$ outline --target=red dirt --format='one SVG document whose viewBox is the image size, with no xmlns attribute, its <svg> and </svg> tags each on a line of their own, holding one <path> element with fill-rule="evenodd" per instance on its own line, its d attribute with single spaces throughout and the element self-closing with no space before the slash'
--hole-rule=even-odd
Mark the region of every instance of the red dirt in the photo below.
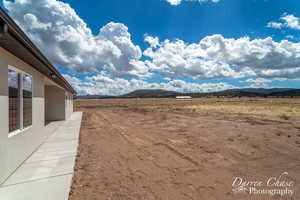
<svg viewBox="0 0 300 200">
<path fill-rule="evenodd" d="M 241 177 L 245 180 L 265 180 L 269 177 L 279 176 L 282 172 L 288 172 L 288 176 L 295 182 L 293 189 L 297 191 L 300 179 L 300 156 L 299 130 L 290 123 L 267 121 L 260 121 L 250 123 L 233 117 L 228 117 L 224 119 L 218 119 L 214 116 L 204 115 L 200 113 L 178 112 L 171 110 L 160 111 L 122 106 L 88 106 L 84 102 L 79 104 L 81 109 L 84 113 L 80 138 L 80 143 L 72 189 L 70 196 L 70 200 L 181 200 L 190 199 L 199 200 L 270 199 L 297 199 L 295 194 L 285 198 L 278 196 L 239 194 L 232 193 L 232 184 L 235 177 Z M 106 105 L 102 101 L 100 105 Z"/>
</svg>

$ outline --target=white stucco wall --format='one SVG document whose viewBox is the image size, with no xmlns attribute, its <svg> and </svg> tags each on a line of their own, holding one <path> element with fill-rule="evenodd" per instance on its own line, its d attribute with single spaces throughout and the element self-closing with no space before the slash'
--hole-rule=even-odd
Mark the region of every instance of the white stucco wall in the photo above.
<svg viewBox="0 0 300 200">
<path fill-rule="evenodd" d="M 7 172 L 5 173 L 3 172 L 7 171 L 7 164 L 4 160 L 7 160 L 7 155 L 5 155 L 7 152 L 7 136 L 9 127 L 8 124 L 8 101 L 7 96 L 8 92 L 7 73 L 7 63 L 4 59 L 0 59 L 0 172 L 2 172 L 0 176 L 0 183 L 2 182 L 5 175 L 7 175 Z M 0 55 L 2 54 L 0 50 Z"/>
<path fill-rule="evenodd" d="M 45 87 L 45 115 L 46 121 L 53 121 L 64 120 L 66 119 L 66 115 L 65 94 L 65 90 L 62 89 L 55 86 L 51 86 L 47 85 Z"/>
<path fill-rule="evenodd" d="M 8 52 L 2 48 L 0 48 L 0 184 L 34 151 L 49 135 L 48 131 L 45 131 L 45 101 L 44 97 L 45 93 L 45 76 L 32 67 Z M 9 124 L 8 119 L 8 66 L 12 66 L 32 75 L 33 92 L 32 123 L 32 127 L 12 137 L 8 137 L 8 128 Z M 65 91 L 61 89 L 63 96 L 65 96 Z M 68 108 L 68 115 L 70 115 L 70 109 Z M 62 109 L 66 109 L 64 105 Z M 62 114 L 65 115 L 66 111 Z"/>
<path fill-rule="evenodd" d="M 45 90 L 45 117 L 46 121 L 66 120 L 70 117 L 73 112 L 73 94 L 55 86 L 52 86 L 46 85 Z"/>
<path fill-rule="evenodd" d="M 66 116 L 66 119 L 68 119 L 73 112 L 73 94 L 69 92 L 66 92 L 65 107 L 66 105 L 66 114 L 65 112 Z"/>
</svg>

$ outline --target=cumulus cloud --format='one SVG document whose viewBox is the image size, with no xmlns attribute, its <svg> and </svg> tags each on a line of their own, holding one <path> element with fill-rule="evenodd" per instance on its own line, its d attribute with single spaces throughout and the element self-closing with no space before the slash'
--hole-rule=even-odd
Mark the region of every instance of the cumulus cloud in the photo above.
<svg viewBox="0 0 300 200">
<path fill-rule="evenodd" d="M 267 25 L 268 28 L 281 29 L 283 25 L 282 23 L 274 22 L 269 22 Z"/>
<path fill-rule="evenodd" d="M 288 39 L 294 39 L 296 38 L 292 35 L 286 35 L 285 37 Z"/>
<path fill-rule="evenodd" d="M 269 87 L 268 84 L 272 82 L 272 80 L 263 78 L 251 78 L 243 81 L 241 81 L 239 82 L 251 84 L 248 86 L 246 87 L 259 88 L 263 88 L 261 87 L 265 88 Z"/>
<path fill-rule="evenodd" d="M 300 67 L 295 67 L 297 68 L 290 68 L 278 70 L 279 69 L 266 69 L 259 72 L 258 76 L 268 78 L 272 78 L 289 79 L 299 79 L 300 77 Z"/>
<path fill-rule="evenodd" d="M 159 38 L 158 37 L 146 36 L 145 37 L 145 42 L 149 43 L 151 47 L 156 48 L 158 45 L 159 47 Z"/>
<path fill-rule="evenodd" d="M 294 16 L 295 15 L 289 14 L 290 15 L 286 15 L 280 18 L 285 21 L 285 25 L 290 28 L 292 28 L 290 29 L 300 30 L 300 27 L 299 18 Z"/>
<path fill-rule="evenodd" d="M 267 27 L 272 28 L 279 29 L 283 27 L 291 28 L 292 29 L 296 30 L 300 30 L 300 19 L 292 14 L 285 14 L 279 19 L 283 22 L 269 22 L 267 25 Z"/>
<path fill-rule="evenodd" d="M 77 92 L 79 94 L 85 95 L 86 94 L 93 94 L 93 88 L 95 85 L 95 83 L 84 81 L 74 76 L 71 76 L 67 74 L 63 74 L 64 78 L 68 81 Z"/>
<path fill-rule="evenodd" d="M 187 1 L 191 1 L 196 2 L 203 3 L 210 2 L 217 3 L 221 0 L 184 0 Z M 176 6 L 181 4 L 183 0 L 165 0 L 172 5 Z"/>
<path fill-rule="evenodd" d="M 152 69 L 161 72 L 170 77 L 188 77 L 196 79 L 223 78 L 229 77 L 234 78 L 252 76 L 264 76 L 273 75 L 287 77 L 293 77 L 295 76 L 288 72 L 296 70 L 300 65 L 300 43 L 295 43 L 284 40 L 280 42 L 276 42 L 270 37 L 263 39 L 256 39 L 252 40 L 247 37 L 236 39 L 225 38 L 221 35 L 214 35 L 203 38 L 199 43 L 188 44 L 181 40 L 172 41 L 168 40 L 159 43 L 157 48 L 150 47 L 144 51 L 144 55 L 150 58 L 152 65 L 147 65 Z"/>
<path fill-rule="evenodd" d="M 131 79 L 129 80 L 121 78 L 117 78 L 111 77 L 104 73 L 86 77 L 83 81 L 75 77 L 72 77 L 68 75 L 64 75 L 66 79 L 72 83 L 79 92 L 81 94 L 101 94 L 118 95 L 128 93 L 135 90 L 142 89 L 162 89 L 181 92 L 209 92 L 218 91 L 235 88 L 236 87 L 232 85 L 227 83 L 222 82 L 218 83 L 201 83 L 203 84 L 189 82 L 177 79 L 173 80 L 168 80 L 164 82 L 149 82 L 144 80 L 138 79 Z"/>
<path fill-rule="evenodd" d="M 12 1 L 4 0 L 3 2 L 9 13 L 43 52 L 54 64 L 66 67 L 77 73 L 92 72 L 96 76 L 88 76 L 83 79 L 65 75 L 66 79 L 82 94 L 110 94 L 114 95 L 126 93 L 136 89 L 155 89 L 159 88 L 184 92 L 204 92 L 228 89 L 235 87 L 226 83 L 210 84 L 200 84 L 179 80 L 183 78 L 198 79 L 256 77 L 255 81 L 270 78 L 288 78 L 293 79 L 300 78 L 300 43 L 295 43 L 285 40 L 277 42 L 270 37 L 263 39 L 252 39 L 245 37 L 236 39 L 230 38 L 225 38 L 221 35 L 213 35 L 205 37 L 197 43 L 188 43 L 179 39 L 173 41 L 169 40 L 160 41 L 158 37 L 146 35 L 144 40 L 150 45 L 144 52 L 132 42 L 128 27 L 120 23 L 111 22 L 103 26 L 95 36 L 87 25 L 68 4 L 57 0 L 18 0 Z M 295 29 L 300 29 L 299 20 L 296 16 L 286 14 L 281 17 L 282 22 L 270 22 L 267 27 L 278 28 L 288 27 Z M 147 81 L 147 77 L 154 75 L 160 76 L 163 81 L 155 83 Z M 182 0 L 168 0 L 174 5 L 180 4 Z M 218 0 L 196 0 L 200 2 L 218 2 Z"/>
<path fill-rule="evenodd" d="M 252 79 L 248 79 L 244 81 L 240 81 L 242 82 L 251 83 L 268 83 L 272 82 L 272 80 L 263 78 L 255 78 L 257 79 L 250 78 Z"/>
<path fill-rule="evenodd" d="M 181 4 L 181 1 L 183 0 L 165 0 L 168 2 L 172 5 L 177 5 Z"/>
<path fill-rule="evenodd" d="M 77 72 L 95 72 L 99 66 L 109 71 L 116 76 L 145 76 L 149 75 L 146 66 L 138 62 L 142 55 L 140 47 L 133 44 L 128 28 L 123 24 L 111 22 L 101 28 L 95 36 L 87 25 L 68 4 L 57 0 L 18 0 L 12 1 L 4 0 L 3 3 L 8 10 L 10 14 L 14 19 L 23 29 L 37 45 L 55 64 L 68 67 Z"/>
</svg>

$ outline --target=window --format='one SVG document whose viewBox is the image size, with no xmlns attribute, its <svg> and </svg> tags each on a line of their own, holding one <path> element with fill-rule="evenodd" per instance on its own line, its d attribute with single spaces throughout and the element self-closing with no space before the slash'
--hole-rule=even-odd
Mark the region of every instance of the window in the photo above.
<svg viewBox="0 0 300 200">
<path fill-rule="evenodd" d="M 12 132 L 17 130 L 20 129 L 20 74 L 13 70 L 9 69 L 8 72 L 8 76 L 9 96 L 9 132 Z"/>
<path fill-rule="evenodd" d="M 25 128 L 32 125 L 32 78 L 31 76 L 27 74 L 23 74 L 23 127 Z"/>
<path fill-rule="evenodd" d="M 11 67 L 8 71 L 8 75 L 9 97 L 9 133 L 14 133 L 28 127 L 32 126 L 32 78 L 29 74 L 25 73 Z"/>
</svg>

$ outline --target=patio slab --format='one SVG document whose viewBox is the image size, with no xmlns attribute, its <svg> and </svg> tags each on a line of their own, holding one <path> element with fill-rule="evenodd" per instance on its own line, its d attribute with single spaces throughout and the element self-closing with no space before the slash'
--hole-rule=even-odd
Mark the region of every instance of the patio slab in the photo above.
<svg viewBox="0 0 300 200">
<path fill-rule="evenodd" d="M 59 176 L 55 177 L 47 178 L 35 181 L 18 184 L 7 187 L 2 187 L 0 190 L 0 199 L 7 200 L 67 200 L 68 198 L 72 177 L 72 173 L 67 175 Z"/>
<path fill-rule="evenodd" d="M 71 185 L 77 150 L 82 114 L 81 112 L 75 112 L 66 122 L 56 122 L 59 124 L 53 133 L 29 158 L 0 186 L 0 199 L 11 200 L 25 200 L 23 199 L 38 200 L 42 199 L 45 200 L 67 200 L 68 198 Z"/>
<path fill-rule="evenodd" d="M 38 161 L 30 163 L 25 163 L 2 185 L 5 186 L 22 183 L 36 180 L 51 177 L 67 174 L 72 174 L 73 170 L 73 164 L 75 160 L 75 156 L 70 156 L 72 157 L 63 157 L 61 158 L 44 161 Z"/>
</svg>

